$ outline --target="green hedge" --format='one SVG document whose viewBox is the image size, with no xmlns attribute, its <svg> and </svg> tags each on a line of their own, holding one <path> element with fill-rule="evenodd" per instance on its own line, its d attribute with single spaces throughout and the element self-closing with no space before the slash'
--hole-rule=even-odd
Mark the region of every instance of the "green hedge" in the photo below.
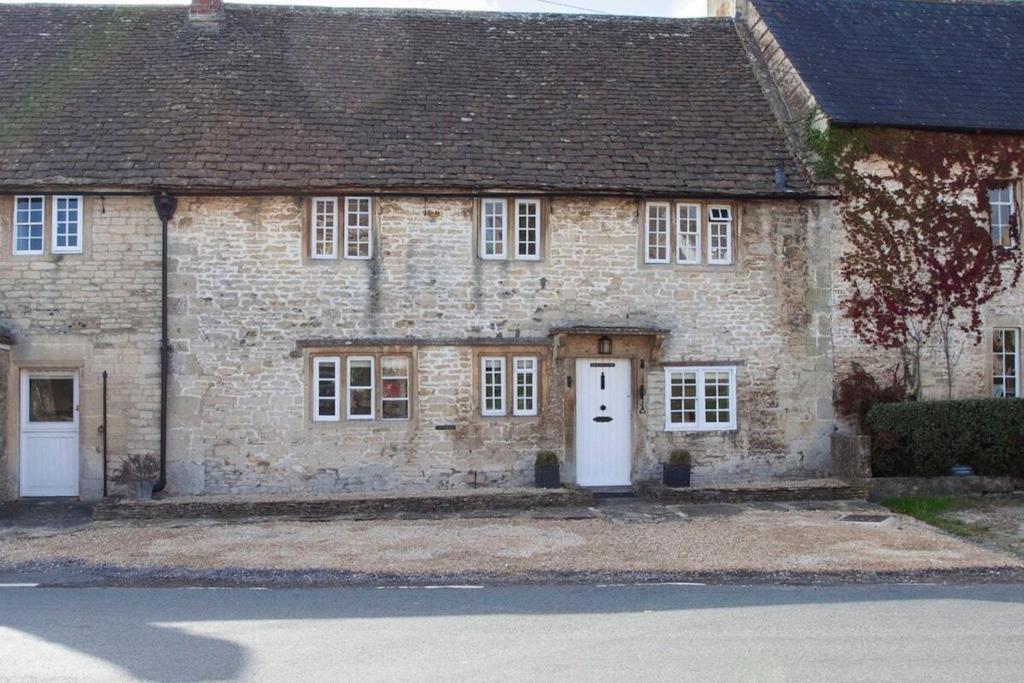
<svg viewBox="0 0 1024 683">
<path fill-rule="evenodd" d="M 872 468 L 874 476 L 945 476 L 953 464 L 969 464 L 978 475 L 1024 477 L 1024 399 L 975 399 L 877 404 L 867 413 L 865 424 L 872 437 Z"/>
</svg>

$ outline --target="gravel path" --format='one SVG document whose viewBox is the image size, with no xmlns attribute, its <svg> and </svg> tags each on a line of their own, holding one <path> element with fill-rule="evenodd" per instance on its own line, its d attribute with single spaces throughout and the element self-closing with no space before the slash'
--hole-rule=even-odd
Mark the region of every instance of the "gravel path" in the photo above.
<svg viewBox="0 0 1024 683">
<path fill-rule="evenodd" d="M 617 523 L 605 518 L 573 520 L 507 519 L 388 520 L 361 521 L 337 520 L 327 522 L 263 521 L 248 523 L 197 522 L 144 526 L 105 522 L 57 536 L 0 538 L 0 568 L 43 564 L 151 569 L 322 571 L 399 576 L 482 574 L 511 577 L 550 573 L 863 572 L 905 572 L 1024 567 L 1022 560 L 959 540 L 909 518 L 896 515 L 880 524 L 842 522 L 837 511 L 768 511 L 752 509 L 725 517 L 692 517 L 657 523 Z"/>
</svg>

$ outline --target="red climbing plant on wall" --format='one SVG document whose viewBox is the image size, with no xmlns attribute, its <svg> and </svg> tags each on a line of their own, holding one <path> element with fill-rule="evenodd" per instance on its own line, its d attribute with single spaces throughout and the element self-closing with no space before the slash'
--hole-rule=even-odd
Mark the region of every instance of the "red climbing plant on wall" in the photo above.
<svg viewBox="0 0 1024 683">
<path fill-rule="evenodd" d="M 1019 282 L 1022 268 L 1021 248 L 994 244 L 989 231 L 989 190 L 1024 173 L 1024 138 L 1008 136 L 880 129 L 833 130 L 808 136 L 839 191 L 839 209 L 850 245 L 841 258 L 840 275 L 850 286 L 840 305 L 857 335 L 872 347 L 901 350 L 911 372 L 914 392 L 919 395 L 921 350 L 931 341 L 938 342 L 945 356 L 948 391 L 951 395 L 959 332 L 975 343 L 982 341 L 982 307 L 996 295 Z M 1017 245 L 1019 217 L 1013 216 L 1007 244 Z"/>
</svg>

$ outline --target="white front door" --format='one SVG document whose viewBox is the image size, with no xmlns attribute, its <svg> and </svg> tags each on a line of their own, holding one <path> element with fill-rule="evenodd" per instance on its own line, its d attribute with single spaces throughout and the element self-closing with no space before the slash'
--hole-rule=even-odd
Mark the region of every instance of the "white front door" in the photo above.
<svg viewBox="0 0 1024 683">
<path fill-rule="evenodd" d="M 621 486 L 630 484 L 631 466 L 631 397 L 630 362 L 626 360 L 581 359 L 576 361 L 576 430 L 575 443 L 577 484 L 583 486 Z"/>
<path fill-rule="evenodd" d="M 20 493 L 21 497 L 42 496 L 77 496 L 79 492 L 79 444 L 78 377 L 76 373 L 60 372 L 33 372 L 23 371 L 21 375 L 21 406 Z"/>
</svg>

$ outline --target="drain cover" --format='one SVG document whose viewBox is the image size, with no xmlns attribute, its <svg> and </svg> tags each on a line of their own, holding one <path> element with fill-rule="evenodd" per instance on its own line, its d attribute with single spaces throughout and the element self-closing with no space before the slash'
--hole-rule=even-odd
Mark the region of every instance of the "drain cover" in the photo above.
<svg viewBox="0 0 1024 683">
<path fill-rule="evenodd" d="M 840 521 L 848 522 L 871 523 L 880 523 L 890 518 L 890 515 L 871 514 L 850 514 L 840 518 Z"/>
</svg>

